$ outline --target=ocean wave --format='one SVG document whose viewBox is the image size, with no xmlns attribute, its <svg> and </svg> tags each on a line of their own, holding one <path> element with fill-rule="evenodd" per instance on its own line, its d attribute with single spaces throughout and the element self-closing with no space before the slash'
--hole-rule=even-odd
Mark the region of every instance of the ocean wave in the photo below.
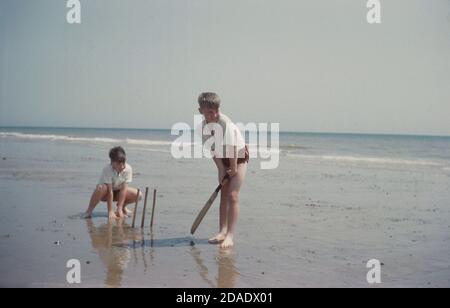
<svg viewBox="0 0 450 308">
<path fill-rule="evenodd" d="M 273 147 L 268 143 L 264 144 L 260 143 L 246 143 L 249 148 L 249 149 L 256 150 L 265 149 L 269 151 L 275 151 L 279 153 L 282 151 L 297 150 L 308 150 L 309 148 L 305 146 L 295 145 L 296 144 L 284 145 L 280 145 L 277 147 L 273 146 Z"/>
<path fill-rule="evenodd" d="M 268 147 L 249 146 L 249 149 L 250 157 L 255 157 L 253 156 L 257 155 L 261 157 L 268 157 L 272 155 L 280 155 L 281 151 L 280 149 Z"/>
<path fill-rule="evenodd" d="M 129 139 L 128 137 L 125 141 L 127 144 L 138 145 L 158 146 L 161 145 L 171 145 L 172 143 L 171 141 L 153 140 L 134 139 Z"/>
<path fill-rule="evenodd" d="M 36 140 L 59 141 L 71 142 L 90 143 L 96 143 L 119 144 L 141 145 L 146 146 L 167 146 L 172 144 L 172 141 L 156 140 L 134 139 L 125 138 L 127 139 L 101 138 L 103 137 L 79 137 L 62 135 L 40 134 L 29 134 L 14 132 L 0 132 L 0 138 L 13 138 L 25 140 Z"/>
<path fill-rule="evenodd" d="M 320 160 L 340 162 L 357 163 L 381 164 L 406 165 L 432 166 L 442 166 L 445 165 L 441 162 L 432 160 L 418 159 L 415 160 L 411 159 L 404 159 L 384 157 L 371 157 L 349 156 L 323 155 L 316 155 L 296 154 L 288 153 L 287 156 L 292 157 L 310 160 Z"/>
<path fill-rule="evenodd" d="M 69 141 L 86 142 L 90 141 L 91 142 L 100 142 L 111 143 L 119 141 L 111 138 L 92 138 L 76 137 L 60 135 L 38 134 L 28 134 L 13 132 L 0 132 L 0 137 L 5 138 L 12 138 L 32 140 L 39 140 L 62 141 Z"/>
<path fill-rule="evenodd" d="M 300 145 L 294 144 L 284 144 L 286 145 L 282 145 L 281 144 L 280 149 L 285 150 L 305 150 L 309 149 L 308 147 Z"/>
<path fill-rule="evenodd" d="M 157 147 L 159 146 L 168 147 L 172 146 L 177 147 L 192 147 L 199 144 L 198 142 L 184 142 L 165 140 L 136 139 L 129 138 L 121 139 L 98 137 L 83 137 L 63 135 L 45 134 L 31 134 L 16 132 L 0 132 L 0 138 L 9 138 L 33 141 L 34 140 L 56 141 L 67 142 L 90 143 L 120 144 L 124 144 L 136 146 L 142 146 Z M 249 146 L 252 151 L 261 152 L 279 152 L 279 150 L 269 148 L 265 150 L 254 144 L 250 144 Z"/>
</svg>

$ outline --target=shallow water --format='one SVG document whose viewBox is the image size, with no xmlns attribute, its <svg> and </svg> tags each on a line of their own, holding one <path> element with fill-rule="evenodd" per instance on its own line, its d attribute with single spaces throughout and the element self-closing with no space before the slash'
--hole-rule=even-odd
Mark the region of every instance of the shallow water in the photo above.
<svg viewBox="0 0 450 308">
<path fill-rule="evenodd" d="M 360 136 L 292 134 L 282 135 L 280 166 L 274 170 L 260 170 L 257 158 L 251 161 L 246 181 L 241 194 L 241 211 L 234 250 L 222 251 L 205 240 L 217 230 L 218 203 L 214 204 L 194 237 L 189 235 L 189 229 L 196 215 L 216 186 L 217 179 L 212 162 L 207 160 L 176 160 L 171 157 L 169 143 L 174 137 L 163 131 L 40 129 L 0 129 L 0 286 L 129 287 L 270 287 L 350 286 L 366 287 L 366 260 L 377 258 L 383 262 L 381 286 L 450 286 L 450 190 L 449 138 L 440 137 Z M 118 142 L 126 147 L 130 163 L 136 172 L 133 185 L 142 189 L 148 187 L 158 189 L 154 228 L 150 231 L 150 206 L 147 215 L 145 229 L 131 229 L 131 219 L 107 224 L 105 205 L 99 205 L 92 220 L 80 219 L 107 158 L 107 150 Z M 81 285 L 69 285 L 66 280 L 68 259 L 80 259 L 82 281 Z M 137 215 L 139 222 L 142 207 L 141 203 Z"/>
</svg>

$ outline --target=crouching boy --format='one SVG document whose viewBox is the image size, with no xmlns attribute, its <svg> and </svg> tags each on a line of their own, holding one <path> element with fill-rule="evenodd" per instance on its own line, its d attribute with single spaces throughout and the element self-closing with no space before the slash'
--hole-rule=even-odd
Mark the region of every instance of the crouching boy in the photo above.
<svg viewBox="0 0 450 308">
<path fill-rule="evenodd" d="M 129 186 L 132 181 L 132 167 L 126 163 L 126 153 L 122 147 L 114 147 L 109 151 L 110 163 L 103 170 L 98 184 L 91 197 L 88 209 L 85 214 L 85 218 L 91 218 L 93 211 L 100 201 L 107 203 L 108 214 L 109 220 L 125 217 L 131 213 L 126 207 L 129 204 L 137 202 L 137 198 L 141 199 L 142 195 L 138 195 L 138 190 Z M 113 211 L 113 202 L 117 202 L 117 208 L 116 212 Z"/>
</svg>

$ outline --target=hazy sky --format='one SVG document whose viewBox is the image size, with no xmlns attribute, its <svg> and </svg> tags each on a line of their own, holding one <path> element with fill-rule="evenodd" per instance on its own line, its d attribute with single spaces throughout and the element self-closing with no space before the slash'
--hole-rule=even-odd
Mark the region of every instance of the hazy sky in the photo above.
<svg viewBox="0 0 450 308">
<path fill-rule="evenodd" d="M 39 126 L 169 128 L 177 121 L 192 123 L 198 94 L 203 91 L 217 91 L 222 99 L 224 112 L 237 122 L 279 122 L 282 130 L 342 132 L 429 134 L 450 135 L 450 0 L 382 0 L 382 24 L 370 26 L 366 21 L 366 0 L 135 0 L 82 0 L 82 24 L 70 26 L 66 21 L 66 0 L 0 0 L 0 126 Z"/>
</svg>

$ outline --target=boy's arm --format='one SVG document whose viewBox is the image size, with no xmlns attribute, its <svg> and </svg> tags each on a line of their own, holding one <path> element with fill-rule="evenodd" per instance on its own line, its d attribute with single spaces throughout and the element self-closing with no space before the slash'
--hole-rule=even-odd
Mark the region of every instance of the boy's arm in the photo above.
<svg viewBox="0 0 450 308">
<path fill-rule="evenodd" d="M 221 159 L 214 157 L 213 158 L 214 162 L 216 165 L 219 171 L 224 170 L 225 170 L 225 167 L 223 163 L 222 159 Z"/>
<path fill-rule="evenodd" d="M 233 158 L 230 158 L 230 168 L 227 172 L 231 178 L 232 177 L 237 174 L 237 165 L 238 159 L 237 146 L 234 146 L 233 149 L 234 153 Z"/>
<path fill-rule="evenodd" d="M 133 175 L 133 171 L 131 166 L 128 165 L 129 170 L 126 173 L 126 177 L 125 181 L 121 186 L 117 202 L 117 211 L 118 215 L 117 215 L 120 219 L 124 217 L 123 211 L 127 194 L 128 188 L 128 184 L 132 182 Z"/>
<path fill-rule="evenodd" d="M 108 215 L 110 219 L 116 218 L 116 217 L 113 210 L 113 191 L 112 184 L 106 184 L 107 186 L 108 191 L 107 192 L 107 203 Z"/>
<path fill-rule="evenodd" d="M 128 185 L 127 183 L 123 183 L 121 187 L 117 204 L 117 206 L 118 212 L 120 217 L 122 214 L 123 209 L 126 198 L 126 194 L 128 189 Z"/>
<path fill-rule="evenodd" d="M 218 171 L 218 179 L 219 183 L 223 184 L 223 179 L 225 176 L 226 172 L 225 167 L 223 163 L 222 159 L 214 157 L 213 158 L 215 164 L 216 164 Z"/>
</svg>

